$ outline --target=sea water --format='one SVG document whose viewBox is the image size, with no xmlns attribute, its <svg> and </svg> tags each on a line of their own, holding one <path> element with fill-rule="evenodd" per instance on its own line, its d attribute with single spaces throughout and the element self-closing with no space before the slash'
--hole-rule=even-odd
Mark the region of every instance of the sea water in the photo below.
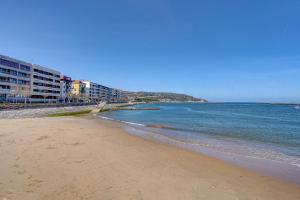
<svg viewBox="0 0 300 200">
<path fill-rule="evenodd" d="M 283 105 L 252 103 L 164 103 L 160 104 L 148 104 L 138 105 L 134 107 L 157 107 L 161 110 L 139 110 L 133 111 L 123 110 L 103 113 L 99 116 L 106 118 L 124 122 L 128 124 L 126 130 L 134 134 L 158 141 L 179 146 L 211 155 L 226 160 L 232 161 L 241 165 L 258 169 L 272 175 L 276 175 L 284 173 L 286 178 L 300 183 L 300 110 L 296 109 L 291 105 Z M 153 126 L 159 126 L 165 128 L 153 128 Z M 271 167 L 268 161 L 272 161 Z M 250 159 L 256 159 L 254 162 Z"/>
</svg>

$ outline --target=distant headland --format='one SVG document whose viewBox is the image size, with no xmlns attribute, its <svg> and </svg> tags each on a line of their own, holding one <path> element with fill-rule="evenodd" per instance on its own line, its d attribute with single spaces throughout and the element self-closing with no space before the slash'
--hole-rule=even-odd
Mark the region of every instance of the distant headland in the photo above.
<svg viewBox="0 0 300 200">
<path fill-rule="evenodd" d="M 200 103 L 209 102 L 205 99 L 201 98 L 197 98 L 189 95 L 177 93 L 167 92 L 146 92 L 142 91 L 136 92 L 127 91 L 123 91 L 123 92 L 131 101 L 140 102 L 198 102 Z"/>
</svg>

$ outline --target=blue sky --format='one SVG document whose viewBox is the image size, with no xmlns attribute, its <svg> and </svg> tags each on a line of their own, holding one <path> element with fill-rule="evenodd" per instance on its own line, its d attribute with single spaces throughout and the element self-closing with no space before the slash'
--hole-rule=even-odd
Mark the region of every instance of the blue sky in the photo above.
<svg viewBox="0 0 300 200">
<path fill-rule="evenodd" d="M 48 0 L 0 0 L 0 53 L 27 61 L 54 68 L 75 79 L 87 79 L 121 89 L 137 91 L 164 91 L 185 93 L 215 101 L 280 101 L 291 102 L 300 101 L 300 1 L 282 0 L 193 0 L 188 1 L 172 0 L 116 0 L 112 1 L 90 0 L 83 1 L 75 0 L 70 1 Z"/>
</svg>

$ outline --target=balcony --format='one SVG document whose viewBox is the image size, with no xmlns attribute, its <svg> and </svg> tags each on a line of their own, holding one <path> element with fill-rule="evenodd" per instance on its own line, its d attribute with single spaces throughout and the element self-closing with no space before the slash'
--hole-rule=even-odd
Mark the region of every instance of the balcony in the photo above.
<svg viewBox="0 0 300 200">
<path fill-rule="evenodd" d="M 0 94 L 9 94 L 10 93 L 10 89 L 1 89 L 0 87 Z"/>
</svg>

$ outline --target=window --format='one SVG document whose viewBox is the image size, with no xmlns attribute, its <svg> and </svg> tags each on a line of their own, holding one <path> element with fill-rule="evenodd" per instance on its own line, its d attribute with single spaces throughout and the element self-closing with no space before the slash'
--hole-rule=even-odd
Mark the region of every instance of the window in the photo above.
<svg viewBox="0 0 300 200">
<path fill-rule="evenodd" d="M 9 82 L 9 78 L 3 77 L 0 76 L 0 82 Z"/>
<path fill-rule="evenodd" d="M 21 85 L 29 85 L 29 82 L 27 81 L 22 80 L 18 80 L 18 84 Z"/>
<path fill-rule="evenodd" d="M 46 75 L 53 76 L 53 74 L 49 72 L 43 71 L 38 69 L 34 69 L 34 73 L 35 72 Z"/>
<path fill-rule="evenodd" d="M 28 77 L 26 78 L 30 77 L 30 75 L 25 73 L 19 72 L 18 71 L 18 76 L 23 77 Z"/>
<path fill-rule="evenodd" d="M 60 88 L 60 86 L 48 84 L 36 82 L 34 82 L 33 85 L 47 87 L 56 88 Z"/>
<path fill-rule="evenodd" d="M 14 68 L 18 69 L 19 67 L 19 63 L 7 60 L 1 58 L 0 60 L 0 64 L 5 66 Z"/>
<path fill-rule="evenodd" d="M 2 85 L 0 85 L 0 89 L 10 89 L 10 86 Z"/>
<path fill-rule="evenodd" d="M 17 84 L 18 83 L 17 79 L 13 78 L 9 78 L 9 82 L 12 83 Z"/>
<path fill-rule="evenodd" d="M 30 67 L 26 65 L 20 64 L 20 68 L 21 70 L 30 71 L 32 69 Z"/>
<path fill-rule="evenodd" d="M 36 79 L 42 80 L 45 81 L 53 82 L 53 79 L 48 79 L 50 78 L 41 77 L 36 75 L 32 76 Z"/>
</svg>

